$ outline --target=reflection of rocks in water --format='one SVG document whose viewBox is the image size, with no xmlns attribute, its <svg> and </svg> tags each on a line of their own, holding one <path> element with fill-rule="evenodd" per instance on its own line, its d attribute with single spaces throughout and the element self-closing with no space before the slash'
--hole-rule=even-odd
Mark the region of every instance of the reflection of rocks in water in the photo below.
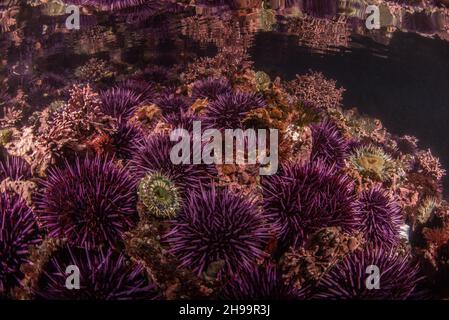
<svg viewBox="0 0 449 320">
<path fill-rule="evenodd" d="M 315 17 L 324 18 L 331 18 L 337 15 L 338 7 L 338 1 L 334 0 L 303 0 L 304 11 L 308 14 Z"/>
</svg>

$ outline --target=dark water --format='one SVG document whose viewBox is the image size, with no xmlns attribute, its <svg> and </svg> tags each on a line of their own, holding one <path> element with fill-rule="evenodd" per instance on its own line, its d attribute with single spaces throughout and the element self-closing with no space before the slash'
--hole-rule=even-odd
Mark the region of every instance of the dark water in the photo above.
<svg viewBox="0 0 449 320">
<path fill-rule="evenodd" d="M 427 38 L 411 33 L 396 32 L 388 46 L 381 45 L 368 38 L 353 36 L 350 49 L 343 49 L 339 52 L 335 52 L 323 54 L 298 45 L 294 36 L 285 36 L 273 33 L 259 33 L 256 37 L 251 51 L 257 69 L 263 70 L 272 75 L 279 75 L 290 80 L 297 74 L 302 74 L 312 70 L 321 72 L 327 77 L 337 80 L 337 84 L 347 89 L 344 95 L 344 106 L 349 107 L 357 107 L 360 112 L 380 119 L 390 132 L 401 135 L 405 134 L 417 136 L 421 148 L 425 149 L 430 148 L 435 155 L 439 157 L 444 167 L 449 169 L 449 42 Z M 444 182 L 446 196 L 449 186 L 449 178 L 445 177 Z"/>
</svg>

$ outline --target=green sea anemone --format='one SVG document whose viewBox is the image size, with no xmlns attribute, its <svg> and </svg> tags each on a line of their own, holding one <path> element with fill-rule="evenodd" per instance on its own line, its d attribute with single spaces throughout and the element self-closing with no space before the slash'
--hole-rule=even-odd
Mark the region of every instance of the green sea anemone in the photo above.
<svg viewBox="0 0 449 320">
<path fill-rule="evenodd" d="M 437 198 L 433 197 L 426 197 L 418 208 L 417 211 L 416 218 L 419 223 L 426 223 L 434 211 L 439 205 L 439 202 Z"/>
<path fill-rule="evenodd" d="M 371 145 L 366 146 L 358 147 L 351 153 L 348 160 L 351 167 L 355 168 L 362 176 L 373 179 L 379 181 L 386 181 L 390 180 L 392 176 L 396 173 L 395 164 L 394 160 L 385 151 L 378 147 Z"/>
<path fill-rule="evenodd" d="M 140 182 L 138 192 L 139 198 L 145 206 L 150 214 L 162 218 L 174 218 L 177 214 L 180 208 L 180 197 L 178 189 L 170 179 L 159 173 L 148 173 Z"/>
<path fill-rule="evenodd" d="M 262 71 L 258 71 L 255 75 L 256 87 L 257 91 L 262 92 L 260 91 L 265 91 L 269 89 L 271 82 L 270 76 L 266 73 Z"/>
</svg>

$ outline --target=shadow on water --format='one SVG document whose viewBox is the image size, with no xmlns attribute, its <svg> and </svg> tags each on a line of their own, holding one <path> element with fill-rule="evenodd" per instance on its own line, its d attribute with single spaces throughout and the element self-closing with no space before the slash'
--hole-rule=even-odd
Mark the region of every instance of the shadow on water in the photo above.
<svg viewBox="0 0 449 320">
<path fill-rule="evenodd" d="M 413 135 L 420 139 L 420 147 L 429 148 L 439 157 L 444 167 L 449 170 L 449 43 L 442 41 L 425 38 L 418 35 L 398 32 L 394 34 L 389 46 L 381 45 L 368 38 L 353 38 L 350 49 L 323 54 L 297 45 L 298 41 L 295 37 L 289 37 L 273 33 L 261 33 L 256 36 L 251 52 L 254 60 L 256 69 L 265 71 L 273 76 L 278 75 L 288 79 L 294 78 L 295 74 L 303 74 L 310 70 L 321 71 L 325 76 L 337 80 L 337 84 L 347 89 L 344 98 L 344 106 L 357 107 L 360 112 L 380 119 L 392 133 Z M 444 184 L 446 197 L 449 190 L 449 178 L 445 177 Z"/>
</svg>

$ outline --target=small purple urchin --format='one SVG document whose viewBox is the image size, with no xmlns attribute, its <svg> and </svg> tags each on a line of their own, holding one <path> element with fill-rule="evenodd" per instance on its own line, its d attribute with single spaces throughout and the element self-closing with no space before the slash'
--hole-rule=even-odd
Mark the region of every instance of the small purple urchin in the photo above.
<svg viewBox="0 0 449 320">
<path fill-rule="evenodd" d="M 249 270 L 245 270 L 234 276 L 232 280 L 225 285 L 222 295 L 222 298 L 229 300 L 299 300 L 305 298 L 305 290 L 296 288 L 293 281 L 284 279 L 281 271 L 276 265 L 270 263 L 268 266 L 261 266 L 255 265 Z"/>
<path fill-rule="evenodd" d="M 42 181 L 42 188 L 37 197 L 36 204 L 40 223 L 47 230 L 50 237 L 61 238 L 66 238 L 70 244 L 82 246 L 89 248 L 104 244 L 115 247 L 122 238 L 122 233 L 135 226 L 138 218 L 136 207 L 137 200 L 135 180 L 129 175 L 126 168 L 119 168 L 112 161 L 97 157 L 93 159 L 87 158 L 83 160 L 77 158 L 73 166 L 67 162 L 63 168 L 50 168 L 47 180 Z"/>
<path fill-rule="evenodd" d="M 193 130 L 193 122 L 196 121 L 200 121 L 200 120 L 199 116 L 191 112 L 187 111 L 188 112 L 181 111 L 177 113 L 172 113 L 168 115 L 163 117 L 164 121 L 169 124 L 175 129 L 180 128 L 185 129 L 192 133 Z"/>
<path fill-rule="evenodd" d="M 114 155 L 118 158 L 127 160 L 131 158 L 133 153 L 137 151 L 139 143 L 143 142 L 144 136 L 141 130 L 136 126 L 131 124 L 127 124 L 120 122 L 116 128 L 111 135 L 113 150 L 114 148 Z"/>
<path fill-rule="evenodd" d="M 223 78 L 215 78 L 211 77 L 206 79 L 195 82 L 192 91 L 192 98 L 196 100 L 197 99 L 202 99 L 206 98 L 212 101 L 217 99 L 222 94 L 230 93 L 232 90 L 228 80 Z"/>
<path fill-rule="evenodd" d="M 400 206 L 381 187 L 378 186 L 362 192 L 358 201 L 357 202 L 357 211 L 359 212 L 361 220 L 361 225 L 360 229 L 363 233 L 365 238 L 368 242 L 373 243 L 378 246 L 385 246 L 390 247 L 399 243 L 400 239 L 400 228 L 403 220 Z"/>
<path fill-rule="evenodd" d="M 139 95 L 140 95 L 141 99 L 148 101 L 153 101 L 157 94 L 156 86 L 144 80 L 137 78 L 134 79 L 132 78 L 124 81 L 119 84 L 120 88 L 127 89 L 132 91 Z"/>
<path fill-rule="evenodd" d="M 197 188 L 202 184 L 207 185 L 215 174 L 215 169 L 212 165 L 198 164 L 175 164 L 171 161 L 170 156 L 171 151 L 176 142 L 170 141 L 170 136 L 156 134 L 146 138 L 139 146 L 136 152 L 134 152 L 131 162 L 131 170 L 135 173 L 138 178 L 142 178 L 148 173 L 153 173 L 157 172 L 162 174 L 175 183 L 182 193 L 186 192 L 192 188 Z"/>
<path fill-rule="evenodd" d="M 58 250 L 43 268 L 42 274 L 39 280 L 37 287 L 34 292 L 37 297 L 41 299 L 62 300 L 136 300 L 141 299 L 148 300 L 155 299 L 159 297 L 158 291 L 156 286 L 148 280 L 144 267 L 139 264 L 131 262 L 121 253 L 109 249 L 104 252 L 101 250 L 88 250 L 84 248 L 65 246 Z M 71 265 L 78 267 L 80 274 L 79 289 L 75 289 L 69 290 L 66 286 L 67 277 L 66 268 Z"/>
<path fill-rule="evenodd" d="M 0 157 L 0 182 L 4 179 L 9 178 L 13 180 L 25 180 L 31 178 L 32 174 L 31 173 L 31 167 L 26 161 L 19 157 L 7 155 L 3 156 L 5 157 Z"/>
<path fill-rule="evenodd" d="M 24 201 L 17 196 L 12 196 L 1 192 L 0 197 L 0 297 L 8 294 L 9 290 L 18 285 L 24 276 L 19 267 L 28 261 L 29 250 L 31 246 L 39 244 L 41 240 L 39 233 L 38 226 L 34 215 L 30 208 L 26 205 Z"/>
<path fill-rule="evenodd" d="M 317 286 L 317 293 L 314 298 L 321 299 L 343 299 L 404 300 L 411 296 L 420 280 L 418 273 L 418 267 L 411 264 L 407 255 L 401 255 L 393 251 L 386 251 L 380 248 L 369 248 L 357 251 L 347 256 L 323 276 Z M 378 290 L 375 286 L 376 284 L 375 274 L 377 267 L 379 272 Z"/>
<path fill-rule="evenodd" d="M 221 272 L 234 274 L 243 269 L 248 269 L 254 264 L 256 260 L 264 256 L 263 249 L 270 234 L 270 230 L 263 216 L 254 202 L 233 193 L 226 189 L 217 189 L 213 187 L 208 190 L 201 189 L 200 192 L 191 192 L 185 202 L 173 225 L 172 229 L 165 237 L 166 241 L 170 247 L 170 252 L 177 256 L 181 262 L 180 267 L 187 267 L 199 274 L 207 270 L 208 266 L 218 261 L 224 262 Z"/>
<path fill-rule="evenodd" d="M 137 108 L 140 105 L 146 101 L 141 98 L 141 95 L 135 92 L 128 89 L 120 88 L 112 88 L 102 93 L 100 96 L 102 103 L 101 109 L 104 114 L 111 116 L 121 121 L 126 121 L 130 118 Z"/>
<path fill-rule="evenodd" d="M 257 108 L 265 107 L 265 103 L 262 98 L 255 94 L 240 92 L 231 92 L 218 96 L 216 100 L 212 102 L 206 107 L 203 121 L 206 128 L 225 129 L 235 129 L 242 128 L 242 124 L 241 122 L 247 112 Z"/>
<path fill-rule="evenodd" d="M 189 101 L 186 97 L 170 92 L 166 92 L 160 97 L 156 100 L 156 104 L 161 110 L 164 115 L 168 115 L 172 113 L 177 113 L 181 111 L 187 111 L 190 105 Z"/>
<path fill-rule="evenodd" d="M 322 122 L 311 126 L 313 144 L 311 152 L 311 160 L 321 159 L 325 163 L 329 165 L 335 164 L 336 167 L 340 168 L 344 166 L 348 148 L 348 144 L 337 127 L 331 122 L 326 120 Z"/>
<path fill-rule="evenodd" d="M 358 224 L 358 217 L 355 208 L 356 197 L 352 181 L 345 175 L 319 161 L 306 164 L 292 163 L 283 165 L 279 174 L 267 177 L 262 180 L 263 196 L 263 205 L 269 221 L 277 226 L 279 238 L 285 246 L 295 245 L 301 245 L 308 235 L 321 228 L 333 226 L 340 227 L 345 231 L 353 231 Z"/>
</svg>

